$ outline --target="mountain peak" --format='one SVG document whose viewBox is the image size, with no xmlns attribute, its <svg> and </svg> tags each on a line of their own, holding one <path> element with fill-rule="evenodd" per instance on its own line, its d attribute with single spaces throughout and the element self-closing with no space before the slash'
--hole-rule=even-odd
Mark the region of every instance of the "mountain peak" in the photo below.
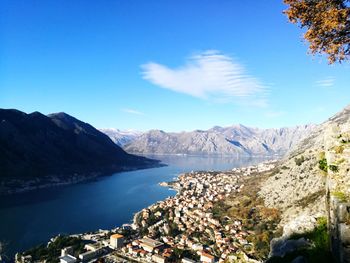
<svg viewBox="0 0 350 263">
<path fill-rule="evenodd" d="M 138 166 L 144 167 L 152 163 L 148 159 L 128 154 L 122 149 L 111 141 L 108 136 L 97 130 L 92 126 L 77 119 L 63 112 L 46 115 L 36 112 L 28 114 L 14 110 L 8 110 L 0 109 L 0 117 L 1 121 L 0 130 L 0 177 L 12 178 L 16 177 L 27 178 L 35 176 L 40 177 L 50 175 L 72 175 L 76 173 L 89 173 L 113 172 L 129 167 L 134 168 Z"/>
</svg>

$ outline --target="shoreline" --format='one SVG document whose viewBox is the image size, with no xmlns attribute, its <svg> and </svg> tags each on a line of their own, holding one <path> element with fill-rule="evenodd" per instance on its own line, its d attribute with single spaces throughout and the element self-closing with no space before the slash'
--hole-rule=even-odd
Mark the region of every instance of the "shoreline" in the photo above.
<svg viewBox="0 0 350 263">
<path fill-rule="evenodd" d="M 66 186 L 87 182 L 97 180 L 101 178 L 115 175 L 120 173 L 148 169 L 164 167 L 168 164 L 159 163 L 149 166 L 142 167 L 138 168 L 137 167 L 133 168 L 122 168 L 117 170 L 113 172 L 94 172 L 82 174 L 78 174 L 76 173 L 72 176 L 67 176 L 49 175 L 44 177 L 38 178 L 32 178 L 31 180 L 13 179 L 7 181 L 3 181 L 0 186 L 0 197 L 21 194 L 37 190 Z M 9 184 L 16 184 L 17 187 L 5 186 Z"/>
<path fill-rule="evenodd" d="M 101 230 L 83 233 L 68 235 L 72 237 L 77 236 L 82 237 L 92 233 L 97 234 L 101 232 L 106 233 L 106 232 L 111 233 L 120 231 L 126 225 L 130 227 L 134 230 L 138 232 L 137 235 L 139 237 L 141 236 L 140 231 L 140 227 L 137 222 L 138 218 L 147 210 L 152 210 L 156 206 L 169 200 L 175 199 L 175 198 L 179 197 L 180 193 L 182 189 L 181 186 L 175 185 L 180 179 L 185 177 L 191 174 L 196 174 L 197 172 L 193 172 L 187 173 L 181 173 L 173 180 L 169 182 L 159 182 L 158 185 L 163 187 L 167 187 L 171 190 L 176 191 L 176 195 L 157 202 L 152 204 L 147 207 L 142 209 L 143 210 L 138 211 L 134 214 L 129 222 L 131 221 L 131 224 L 124 224 L 121 226 L 113 229 L 107 230 Z M 232 170 L 221 172 L 219 171 L 215 172 L 203 171 L 197 173 L 222 174 L 235 172 L 241 176 L 245 176 L 249 175 L 251 169 L 256 168 L 262 165 L 269 164 L 275 164 L 278 162 L 275 160 L 266 161 L 261 163 L 254 166 L 245 167 L 237 168 L 233 168 Z M 238 188 L 235 190 L 239 190 Z M 23 253 L 26 251 L 22 252 Z"/>
</svg>

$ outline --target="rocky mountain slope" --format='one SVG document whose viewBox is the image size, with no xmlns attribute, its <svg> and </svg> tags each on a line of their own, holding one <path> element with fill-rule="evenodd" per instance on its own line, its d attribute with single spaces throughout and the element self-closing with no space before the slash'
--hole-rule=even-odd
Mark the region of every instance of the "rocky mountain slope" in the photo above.
<svg viewBox="0 0 350 263">
<path fill-rule="evenodd" d="M 38 112 L 29 114 L 16 110 L 0 109 L 0 180 L 19 178 L 24 179 L 40 178 L 48 175 L 61 177 L 68 176 L 75 174 L 81 174 L 106 173 L 129 169 L 143 168 L 158 164 L 158 162 L 150 159 L 129 154 L 114 143 L 107 136 L 88 124 L 78 120 L 67 114 L 63 113 L 51 114 L 46 116 Z"/>
<path fill-rule="evenodd" d="M 345 232 L 340 233 L 338 229 L 348 229 L 347 223 L 340 227 L 344 219 L 350 216 L 342 216 L 343 220 L 338 218 L 340 209 L 345 209 L 342 203 L 350 202 L 350 168 L 350 105 L 343 110 L 320 125 L 316 127 L 310 135 L 300 142 L 300 144 L 281 161 L 279 167 L 270 176 L 267 180 L 261 183 L 259 194 L 264 200 L 266 206 L 280 209 L 282 218 L 280 225 L 283 229 L 283 237 L 272 245 L 272 254 L 285 253 L 287 247 L 292 245 L 294 241 L 288 240 L 289 237 L 297 234 L 301 237 L 303 233 L 312 233 L 320 219 L 327 220 L 332 240 L 341 240 Z M 340 258 L 344 253 L 339 252 L 341 246 L 336 244 L 332 241 L 332 255 Z M 334 249 L 334 245 L 339 247 Z"/>
<path fill-rule="evenodd" d="M 143 134 L 143 133 L 139 131 L 127 130 L 122 130 L 111 128 L 107 128 L 103 129 L 100 129 L 98 130 L 104 133 L 108 136 L 109 136 L 112 141 L 119 146 L 122 147 L 127 144 L 130 143 L 135 140 Z"/>
<path fill-rule="evenodd" d="M 348 107 L 315 128 L 311 134 L 300 142 L 297 147 L 282 160 L 278 170 L 263 184 L 260 194 L 264 196 L 266 205 L 276 207 L 284 211 L 284 216 L 282 224 L 289 221 L 299 215 L 305 214 L 310 215 L 316 215 L 320 213 L 325 214 L 324 200 L 326 189 L 327 176 L 330 171 L 324 171 L 320 169 L 320 161 L 324 160 L 331 155 L 338 151 L 342 157 L 338 156 L 337 159 L 342 159 L 342 166 L 349 161 L 347 143 L 341 143 L 341 139 L 346 141 L 350 130 L 350 105 Z M 330 159 L 331 163 L 337 162 Z M 346 191 L 350 191 L 349 187 Z"/>
<path fill-rule="evenodd" d="M 277 129 L 264 129 L 252 128 L 241 125 L 237 125 L 229 127 L 221 127 L 217 126 L 205 131 L 198 130 L 190 132 L 173 133 L 169 133 L 159 130 L 152 130 L 139 136 L 123 147 L 127 152 L 134 153 L 171 154 L 210 154 L 233 155 L 282 155 L 291 149 L 298 142 L 307 136 L 315 127 L 314 125 L 308 125 Z"/>
</svg>

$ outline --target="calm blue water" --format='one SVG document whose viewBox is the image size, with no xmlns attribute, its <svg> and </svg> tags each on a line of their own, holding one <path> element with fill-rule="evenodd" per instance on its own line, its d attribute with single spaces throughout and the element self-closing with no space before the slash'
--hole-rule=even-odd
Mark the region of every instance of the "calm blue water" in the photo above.
<svg viewBox="0 0 350 263">
<path fill-rule="evenodd" d="M 169 165 L 165 167 L 119 173 L 95 181 L 63 187 L 57 187 L 4 197 L 0 197 L 0 241 L 5 243 L 5 253 L 12 256 L 16 251 L 21 251 L 43 242 L 60 233 L 65 233 L 69 234 L 104 229 L 109 229 L 131 221 L 134 213 L 156 202 L 176 193 L 157 184 L 163 181 L 169 181 L 180 173 L 196 170 L 225 170 L 257 163 L 267 159 L 259 158 L 242 158 L 190 156 L 149 156 L 160 160 Z"/>
</svg>

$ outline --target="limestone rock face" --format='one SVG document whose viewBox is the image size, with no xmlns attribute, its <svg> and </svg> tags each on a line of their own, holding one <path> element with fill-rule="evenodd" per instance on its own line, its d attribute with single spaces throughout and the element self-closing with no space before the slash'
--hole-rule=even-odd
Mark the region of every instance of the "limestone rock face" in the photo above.
<svg viewBox="0 0 350 263">
<path fill-rule="evenodd" d="M 248 127 L 241 125 L 236 125 L 228 127 L 222 127 L 216 126 L 206 131 L 198 130 L 190 132 L 169 133 L 159 130 L 152 130 L 137 137 L 124 145 L 123 148 L 130 153 L 172 154 L 208 154 L 231 155 L 283 155 L 290 150 L 301 140 L 310 134 L 316 126 L 314 125 L 306 125 L 286 128 L 274 129 L 261 129 Z"/>
<path fill-rule="evenodd" d="M 348 155 L 350 151 L 350 105 L 343 110 L 326 121 L 313 129 L 309 136 L 305 137 L 280 163 L 279 170 L 270 176 L 262 185 L 259 194 L 264 199 L 267 206 L 279 208 L 282 213 L 282 219 L 280 224 L 284 229 L 284 235 L 286 236 L 306 230 L 311 230 L 315 223 L 315 219 L 322 216 L 327 218 L 327 205 L 330 199 L 325 197 L 327 192 L 330 195 L 336 194 L 344 196 L 350 196 L 350 174 L 349 170 L 350 159 Z M 320 161 L 324 162 L 325 166 L 322 168 Z"/>
<path fill-rule="evenodd" d="M 315 217 L 306 215 L 305 214 L 298 217 L 284 225 L 283 232 L 283 236 L 290 236 L 293 234 L 300 234 L 312 231 L 315 227 L 317 223 L 317 221 Z"/>
</svg>

